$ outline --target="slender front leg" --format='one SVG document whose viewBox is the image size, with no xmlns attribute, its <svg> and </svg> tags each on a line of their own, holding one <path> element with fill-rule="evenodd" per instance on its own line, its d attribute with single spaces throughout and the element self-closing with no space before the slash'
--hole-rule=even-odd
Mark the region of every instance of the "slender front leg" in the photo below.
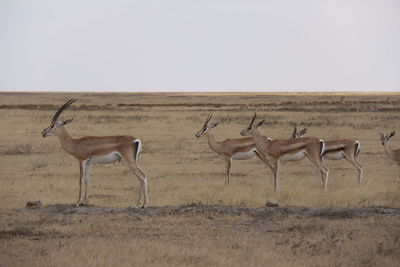
<svg viewBox="0 0 400 267">
<path fill-rule="evenodd" d="M 272 164 L 267 160 L 265 156 L 261 154 L 257 151 L 255 153 L 258 158 L 262 161 L 272 170 L 273 168 Z"/>
<path fill-rule="evenodd" d="M 261 154 L 256 151 L 255 153 L 258 158 L 263 162 L 270 168 L 272 172 L 271 173 L 271 181 L 274 181 L 275 180 L 274 167 L 273 168 L 272 163 L 267 160 L 265 156 Z"/>
<path fill-rule="evenodd" d="M 256 156 L 262 161 L 272 170 L 273 170 L 273 168 L 271 164 L 265 157 L 266 156 L 264 156 L 257 151 L 255 151 Z M 274 180 L 274 173 L 272 172 L 271 176 L 271 180 Z"/>
<path fill-rule="evenodd" d="M 274 190 L 276 193 L 279 189 L 279 164 L 278 162 L 274 162 L 273 169 L 272 169 L 274 176 Z"/>
<path fill-rule="evenodd" d="M 83 204 L 87 204 L 89 203 L 88 194 L 88 182 L 90 174 L 90 162 L 89 160 L 85 160 L 83 163 L 84 182 L 85 184 L 85 193 L 84 197 Z"/>
<path fill-rule="evenodd" d="M 232 159 L 230 158 L 226 158 L 226 169 L 227 181 L 225 181 L 225 184 L 229 184 L 230 182 L 230 177 L 231 163 Z"/>
<path fill-rule="evenodd" d="M 82 185 L 84 177 L 84 161 L 81 161 L 80 159 L 79 163 L 80 169 L 79 186 L 79 198 L 76 204 L 76 206 L 78 206 L 82 205 L 83 202 L 81 201 L 83 200 L 82 197 Z"/>
</svg>

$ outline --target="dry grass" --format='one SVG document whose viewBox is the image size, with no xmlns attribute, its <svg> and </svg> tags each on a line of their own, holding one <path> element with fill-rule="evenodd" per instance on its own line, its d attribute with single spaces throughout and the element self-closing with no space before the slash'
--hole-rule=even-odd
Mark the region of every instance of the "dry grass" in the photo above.
<svg viewBox="0 0 400 267">
<path fill-rule="evenodd" d="M 340 96 L 218 95 L 140 95 L 82 94 L 73 108 L 65 113 L 65 118 L 75 118 L 68 128 L 72 136 L 129 134 L 139 137 L 144 144 L 139 163 L 149 178 L 150 206 L 179 205 L 195 202 L 212 205 L 244 205 L 254 207 L 264 205 L 267 196 L 278 199 L 281 205 L 338 207 L 359 206 L 381 206 L 400 207 L 400 187 L 399 166 L 387 159 L 379 142 L 377 133 L 395 130 L 400 114 L 397 105 L 400 95 L 382 96 L 346 96 L 347 100 L 359 100 L 362 105 L 375 105 L 379 111 L 347 112 L 340 102 Z M 299 235 L 312 246 L 322 241 L 332 223 L 346 241 L 343 247 L 335 246 L 322 255 L 317 249 L 312 258 L 321 259 L 327 257 L 332 265 L 343 265 L 352 258 L 347 251 L 351 249 L 355 257 L 350 265 L 394 265 L 395 261 L 377 252 L 379 244 L 372 240 L 384 240 L 396 223 L 393 218 L 377 219 L 377 228 L 372 227 L 374 218 L 332 222 L 311 220 L 309 224 L 330 225 L 319 231 L 304 233 L 290 231 L 280 234 L 266 231 L 260 235 L 257 224 L 248 229 L 241 225 L 250 218 L 230 217 L 212 220 L 198 216 L 144 218 L 140 221 L 124 215 L 63 216 L 54 221 L 44 217 L 44 229 L 40 223 L 40 215 L 22 216 L 8 211 L 12 208 L 23 207 L 28 200 L 41 200 L 44 205 L 76 202 L 78 195 L 78 163 L 63 151 L 56 138 L 42 138 L 39 132 L 49 124 L 54 107 L 77 95 L 65 94 L 1 94 L 0 103 L 0 156 L 0 208 L 3 212 L 0 231 L 14 230 L 13 221 L 26 227 L 32 224 L 34 236 L 14 236 L 0 239 L 2 257 L 7 266 L 14 261 L 18 265 L 65 265 L 96 265 L 100 263 L 107 265 L 223 265 L 321 265 L 322 261 L 310 262 L 310 250 L 304 250 L 305 243 L 295 244 Z M 328 139 L 343 137 L 359 138 L 361 145 L 360 161 L 365 167 L 363 184 L 359 186 L 356 180 L 356 170 L 346 161 L 325 161 L 330 170 L 329 190 L 326 194 L 317 183 L 313 166 L 306 159 L 299 163 L 289 163 L 281 169 L 281 191 L 274 194 L 269 170 L 257 159 L 233 162 L 232 177 L 230 186 L 224 186 L 224 162 L 211 151 L 205 139 L 193 137 L 210 111 L 221 123 L 215 131 L 218 139 L 236 138 L 254 111 L 270 123 L 261 132 L 273 138 L 289 136 L 295 124 L 309 128 L 308 134 Z M 123 164 L 92 167 L 90 183 L 91 203 L 98 206 L 123 207 L 133 205 L 137 195 L 138 182 Z M 348 227 L 357 229 L 356 239 L 346 239 Z M 297 218 L 288 218 L 281 223 L 289 227 Z M 37 234 L 43 232 L 46 237 L 33 240 Z M 400 142 L 396 136 L 392 141 L 394 146 Z M 337 258 L 342 253 L 349 256 Z M 367 237 L 372 230 L 374 237 Z M 363 262 L 365 256 L 369 262 Z"/>
<path fill-rule="evenodd" d="M 400 259 L 400 235 L 398 217 L 375 217 L 344 219 L 335 219 L 297 216 L 269 216 L 265 218 L 257 218 L 245 215 L 239 216 L 230 216 L 222 214 L 212 216 L 198 215 L 150 216 L 138 216 L 134 214 L 106 214 L 98 215 L 29 213 L 1 215 L 0 250 L 0 265 L 5 266 L 187 266 L 375 266 L 397 266 Z"/>
</svg>

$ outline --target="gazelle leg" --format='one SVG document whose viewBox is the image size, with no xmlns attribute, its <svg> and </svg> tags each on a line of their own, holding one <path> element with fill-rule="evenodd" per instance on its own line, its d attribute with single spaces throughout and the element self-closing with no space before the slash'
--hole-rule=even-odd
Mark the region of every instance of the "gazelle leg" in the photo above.
<svg viewBox="0 0 400 267">
<path fill-rule="evenodd" d="M 141 202 L 142 204 L 142 199 L 143 185 L 142 181 L 139 178 L 140 185 L 138 189 L 138 195 L 137 206 L 140 206 Z M 136 176 L 138 175 L 134 172 Z"/>
<path fill-rule="evenodd" d="M 142 206 L 143 208 L 147 206 L 148 205 L 148 201 L 147 184 L 147 178 L 145 174 L 137 167 L 137 172 L 136 176 L 139 177 L 141 185 L 141 189 L 143 194 L 143 204 Z M 140 206 L 140 203 L 139 204 Z"/>
<path fill-rule="evenodd" d="M 231 165 L 232 159 L 230 158 L 226 158 L 226 169 L 227 181 L 226 179 L 225 184 L 229 184 L 230 182 L 230 177 Z"/>
<path fill-rule="evenodd" d="M 363 180 L 363 166 L 357 161 L 356 157 L 354 157 L 354 161 L 358 166 L 358 180 L 359 184 L 361 184 Z"/>
<path fill-rule="evenodd" d="M 322 180 L 323 179 L 321 170 L 318 168 L 316 170 L 317 185 L 321 184 L 320 183 L 320 178 Z"/>
<path fill-rule="evenodd" d="M 275 162 L 274 163 L 274 164 L 272 168 L 274 180 L 274 190 L 276 193 L 279 189 L 279 181 L 280 183 L 279 176 L 279 162 L 277 161 Z"/>
<path fill-rule="evenodd" d="M 315 164 L 319 170 L 320 170 L 323 183 L 324 190 L 327 191 L 328 179 L 329 174 L 329 170 L 323 163 L 320 158 L 318 154 L 314 156 L 310 156 L 308 153 L 307 155 L 311 162 Z"/>
<path fill-rule="evenodd" d="M 137 165 L 131 162 L 128 162 L 128 166 L 139 180 L 140 184 L 139 194 L 138 205 L 142 204 L 141 203 L 141 197 L 142 193 L 144 197 L 142 208 L 146 207 L 148 204 L 147 185 L 147 178 L 145 174 L 141 171 Z"/>
<path fill-rule="evenodd" d="M 263 156 L 257 152 L 255 152 L 256 156 L 262 161 L 272 170 L 273 170 L 273 168 L 270 162 Z M 272 182 L 274 179 L 274 173 L 272 172 L 271 177 Z"/>
<path fill-rule="evenodd" d="M 79 206 L 83 204 L 82 183 L 83 184 L 85 169 L 85 161 L 79 161 L 80 170 L 79 185 L 79 198 L 75 206 Z"/>
<path fill-rule="evenodd" d="M 136 153 L 137 152 L 129 150 L 125 150 L 127 151 L 122 151 L 121 154 L 122 157 L 134 174 L 138 179 L 140 183 L 139 196 L 138 201 L 138 205 L 140 205 L 141 200 L 141 196 L 143 193 L 144 197 L 142 208 L 146 207 L 148 204 L 147 183 L 147 178 L 143 171 L 139 168 L 135 157 Z"/>
<path fill-rule="evenodd" d="M 345 153 L 344 154 L 345 159 L 349 162 L 357 169 L 358 173 L 357 180 L 358 178 L 358 183 L 360 184 L 362 183 L 363 175 L 363 168 L 356 160 L 354 156 L 350 156 Z"/>
<path fill-rule="evenodd" d="M 91 161 L 87 160 L 83 162 L 84 168 L 84 175 L 85 193 L 83 203 L 83 204 L 87 204 L 89 203 L 88 194 L 88 182 L 90 174 L 90 162 Z"/>
<path fill-rule="evenodd" d="M 328 180 L 329 170 L 325 165 L 321 163 L 320 167 L 321 173 L 321 177 L 325 177 L 322 180 L 324 184 L 324 190 L 327 191 L 328 191 Z"/>
</svg>

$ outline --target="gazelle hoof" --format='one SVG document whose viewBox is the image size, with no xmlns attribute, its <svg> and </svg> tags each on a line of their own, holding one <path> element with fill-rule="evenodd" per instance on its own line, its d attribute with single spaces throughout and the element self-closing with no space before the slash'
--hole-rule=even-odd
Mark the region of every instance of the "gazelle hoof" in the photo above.
<svg viewBox="0 0 400 267">
<path fill-rule="evenodd" d="M 78 201 L 75 205 L 76 207 L 83 206 L 84 206 L 88 203 L 86 202 Z"/>
</svg>

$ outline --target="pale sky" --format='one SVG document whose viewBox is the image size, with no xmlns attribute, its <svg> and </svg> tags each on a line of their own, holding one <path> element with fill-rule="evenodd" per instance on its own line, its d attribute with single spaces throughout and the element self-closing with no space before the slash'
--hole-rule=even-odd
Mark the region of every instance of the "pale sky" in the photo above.
<svg viewBox="0 0 400 267">
<path fill-rule="evenodd" d="M 109 0 L 0 0 L 0 90 L 7 91 L 193 91 L 400 91 L 400 0 L 278 0 L 274 1 L 250 0 L 140 0 Z"/>
</svg>

